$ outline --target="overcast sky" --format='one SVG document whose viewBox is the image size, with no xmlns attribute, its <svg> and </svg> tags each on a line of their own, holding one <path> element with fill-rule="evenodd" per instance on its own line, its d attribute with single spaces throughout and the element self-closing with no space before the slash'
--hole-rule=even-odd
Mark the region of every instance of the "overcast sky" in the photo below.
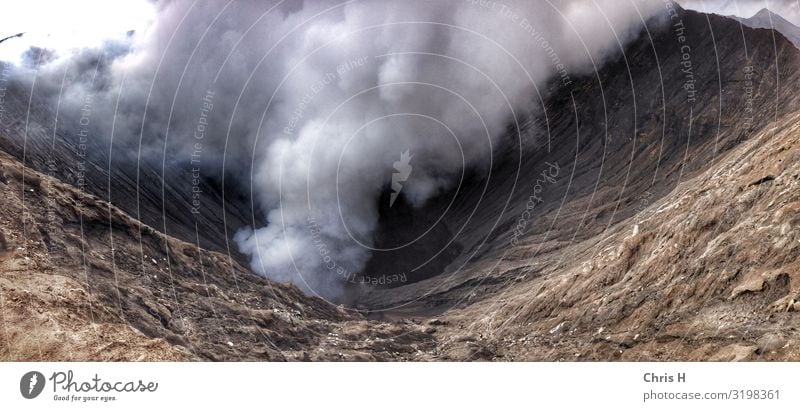
<svg viewBox="0 0 800 411">
<path fill-rule="evenodd" d="M 706 12 L 710 12 L 722 15 L 734 15 L 742 17 L 750 17 L 763 8 L 767 8 L 783 17 L 794 24 L 800 26 L 800 0 L 677 0 L 683 7 Z"/>
<path fill-rule="evenodd" d="M 22 32 L 26 35 L 20 39 L 14 39 L 4 43 L 0 49 L 0 61 L 17 62 L 23 52 L 31 46 L 43 47 L 54 50 L 59 54 L 66 54 L 69 50 L 100 46 L 104 41 L 124 38 L 129 30 L 140 31 L 146 28 L 155 18 L 156 9 L 152 2 L 145 0 L 76 0 L 68 1 L 40 0 L 25 0 L 4 4 L 3 11 L 0 15 L 0 38 Z"/>
<path fill-rule="evenodd" d="M 128 30 L 142 31 L 151 23 L 155 15 L 155 8 L 152 1 L 144 0 L 127 0 L 110 2 L 106 0 L 75 0 L 68 2 L 49 0 L 28 0 L 11 3 L 0 16 L 0 38 L 21 32 L 26 32 L 26 38 L 7 42 L 0 49 L 0 60 L 15 61 L 31 45 L 50 48 L 60 53 L 69 49 L 96 46 L 103 40 L 123 37 Z M 749 17 L 765 7 L 779 14 L 796 25 L 800 26 L 800 0 L 676 0 L 684 7 L 696 10 L 726 15 Z M 96 18 L 102 14 L 103 18 Z"/>
</svg>

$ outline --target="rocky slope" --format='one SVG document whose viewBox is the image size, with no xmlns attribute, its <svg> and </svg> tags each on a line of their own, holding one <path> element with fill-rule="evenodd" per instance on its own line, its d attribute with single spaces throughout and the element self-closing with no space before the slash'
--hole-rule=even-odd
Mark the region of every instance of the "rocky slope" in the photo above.
<svg viewBox="0 0 800 411">
<path fill-rule="evenodd" d="M 573 87 L 542 90 L 542 116 L 522 122 L 498 153 L 491 174 L 473 173 L 466 184 L 419 211 L 405 206 L 383 211 L 378 243 L 400 242 L 432 227 L 430 236 L 413 247 L 374 255 L 368 270 L 400 265 L 409 271 L 410 283 L 395 288 L 353 289 L 358 312 L 303 295 L 297 289 L 258 278 L 224 252 L 227 230 L 220 222 L 221 205 L 196 223 L 184 212 L 185 194 L 175 188 L 185 175 L 165 180 L 165 199 L 158 184 L 137 188 L 135 170 L 111 168 L 101 159 L 91 166 L 96 174 L 84 190 L 74 186 L 68 139 L 54 152 L 45 119 L 25 128 L 26 96 L 21 90 L 14 98 L 17 121 L 0 131 L 0 204 L 0 358 L 8 360 L 790 360 L 799 360 L 800 277 L 800 167 L 800 50 L 770 30 L 746 28 L 734 20 L 677 9 L 674 19 L 649 21 L 640 38 L 598 72 L 575 78 Z M 227 210 L 234 221 L 247 222 L 247 212 Z M 108 203 L 108 178 L 121 180 Z M 438 223 L 436 218 L 453 197 L 455 206 Z M 221 192 L 207 181 L 209 192 Z"/>
<path fill-rule="evenodd" d="M 800 115 L 791 115 L 771 125 L 718 160 L 714 166 L 679 184 L 672 193 L 650 204 L 639 215 L 612 227 L 603 235 L 554 251 L 541 251 L 541 245 L 531 242 L 514 251 L 515 257 L 496 266 L 491 278 L 504 279 L 507 285 L 491 297 L 446 314 L 449 327 L 441 348 L 459 358 L 465 355 L 530 360 L 587 360 L 610 359 L 635 360 L 800 360 L 800 156 Z M 459 341 L 473 341 L 468 353 Z"/>
<path fill-rule="evenodd" d="M 229 257 L 159 233 L 106 202 L 44 174 L 22 166 L 15 158 L 0 152 L 0 184 L 3 206 L 0 210 L 0 312 L 2 316 L 0 358 L 7 360 L 359 360 L 415 358 L 434 346 L 433 337 L 423 332 L 423 327 L 409 322 L 395 324 L 371 322 L 314 298 L 306 297 L 295 288 L 271 283 L 249 272 Z"/>
<path fill-rule="evenodd" d="M 682 11 L 672 22 L 650 21 L 645 32 L 625 50 L 625 54 L 595 74 L 576 79 L 574 88 L 553 88 L 545 102 L 543 115 L 523 125 L 519 138 L 496 155 L 495 167 L 487 177 L 477 177 L 418 214 L 438 216 L 453 196 L 455 205 L 432 231 L 455 233 L 444 240 L 420 245 L 427 253 L 405 249 L 373 256 L 391 267 L 396 260 L 415 268 L 425 280 L 392 290 L 378 290 L 360 297 L 362 305 L 389 308 L 413 305 L 425 309 L 455 303 L 470 293 L 476 285 L 491 295 L 499 280 L 471 267 L 477 260 L 495 261 L 505 255 L 513 259 L 521 252 L 512 244 L 535 243 L 542 254 L 601 236 L 611 228 L 634 217 L 648 205 L 675 190 L 678 184 L 713 165 L 724 154 L 767 125 L 800 108 L 799 83 L 800 53 L 780 36 L 776 47 L 772 31 L 744 29 L 737 22 L 718 16 Z M 392 236 L 408 236 L 390 217 L 383 220 Z M 426 271 L 445 264 L 444 274 L 431 278 Z M 683 44 L 676 34 L 676 24 L 682 25 Z M 526 213 L 535 193 L 534 206 Z M 686 45 L 691 53 L 681 52 Z"/>
<path fill-rule="evenodd" d="M 202 247 L 231 254 L 235 259 L 243 261 L 235 246 L 230 246 L 229 239 L 238 228 L 252 223 L 254 218 L 250 201 L 230 179 L 224 189 L 220 183 L 221 175 L 212 171 L 219 166 L 209 161 L 204 162 L 205 172 L 195 183 L 191 165 L 186 162 L 188 155 L 178 158 L 174 153 L 144 156 L 143 152 L 149 148 L 139 146 L 137 138 L 119 138 L 112 141 L 104 133 L 108 131 L 91 129 L 94 104 L 90 97 L 85 104 L 87 112 L 85 119 L 87 126 L 76 124 L 83 114 L 55 110 L 56 100 L 24 83 L 3 81 L 3 113 L 0 119 L 0 148 L 27 166 L 81 188 L 103 200 L 109 201 L 136 219 L 169 235 L 194 243 L 198 237 Z M 197 213 L 193 213 L 192 189 L 202 191 L 202 205 Z"/>
<path fill-rule="evenodd" d="M 775 14 L 765 8 L 749 18 L 733 17 L 745 25 L 752 28 L 773 29 L 791 41 L 795 46 L 800 47 L 800 29 L 796 26 L 779 15 Z"/>
</svg>

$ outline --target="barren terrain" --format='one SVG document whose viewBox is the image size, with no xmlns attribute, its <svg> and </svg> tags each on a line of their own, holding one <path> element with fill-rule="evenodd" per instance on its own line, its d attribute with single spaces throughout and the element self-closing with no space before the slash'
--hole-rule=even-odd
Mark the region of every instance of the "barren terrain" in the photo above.
<svg viewBox="0 0 800 411">
<path fill-rule="evenodd" d="M 104 169 L 104 157 L 93 163 L 86 187 L 75 187 L 75 157 L 65 133 L 48 133 L 47 110 L 37 111 L 28 125 L 20 119 L 0 130 L 0 360 L 264 361 L 599 360 L 800 360 L 800 88 L 800 51 L 776 31 L 748 28 L 732 19 L 680 10 L 691 51 L 693 93 L 687 93 L 686 57 L 669 22 L 652 21 L 623 55 L 597 72 L 578 76 L 570 89 L 555 82 L 543 94 L 541 116 L 523 121 L 519 129 L 512 128 L 490 174 L 472 173 L 466 184 L 417 210 L 409 206 L 382 210 L 377 244 L 401 243 L 434 225 L 427 238 L 415 246 L 373 255 L 367 270 L 401 267 L 412 279 L 401 286 L 349 289 L 348 304 L 337 305 L 255 275 L 228 242 L 233 232 L 254 219 L 247 196 L 226 195 L 209 180 L 203 186 L 219 203 L 195 219 L 184 211 L 188 192 L 171 191 L 169 181 L 139 190 L 132 168 Z M 18 117 L 25 115 L 27 97 L 19 90 L 9 98 Z M 532 209 L 527 203 L 537 183 L 542 202 Z M 453 197 L 455 206 L 440 220 L 435 219 Z M 158 170 L 154 174 L 140 181 L 158 181 Z M 540 179 L 557 164 L 551 179 Z"/>
</svg>

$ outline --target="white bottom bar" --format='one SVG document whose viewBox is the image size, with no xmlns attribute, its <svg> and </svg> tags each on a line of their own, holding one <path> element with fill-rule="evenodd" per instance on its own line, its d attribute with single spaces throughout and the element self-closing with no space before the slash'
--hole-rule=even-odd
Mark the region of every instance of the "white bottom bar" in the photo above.
<svg viewBox="0 0 800 411">
<path fill-rule="evenodd" d="M 798 410 L 797 377 L 800 373 L 799 363 L 489 363 L 405 363 L 399 364 L 291 363 L 1 363 L 0 368 L 0 402 L 3 410 L 56 410 L 61 409 L 162 410 L 248 409 L 359 410 L 426 410 L 436 408 L 451 410 L 581 409 L 595 408 L 671 410 L 750 410 L 755 409 Z M 29 397 L 40 384 L 30 388 L 30 377 L 22 377 L 32 371 L 39 371 L 46 381 L 38 396 L 27 400 L 21 392 L 27 390 Z M 129 388 L 145 390 L 141 392 L 117 392 Z"/>
</svg>

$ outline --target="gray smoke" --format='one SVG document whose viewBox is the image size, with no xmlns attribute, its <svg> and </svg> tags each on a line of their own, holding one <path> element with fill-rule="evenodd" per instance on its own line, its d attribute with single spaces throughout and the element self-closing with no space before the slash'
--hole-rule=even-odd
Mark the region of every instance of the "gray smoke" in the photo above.
<svg viewBox="0 0 800 411">
<path fill-rule="evenodd" d="M 66 111 L 85 102 L 85 94 L 93 94 L 98 118 L 115 119 L 114 145 L 143 142 L 142 155 L 175 164 L 189 163 L 199 121 L 204 128 L 203 161 L 216 161 L 251 189 L 268 223 L 263 227 L 242 228 L 234 237 L 241 251 L 250 256 L 253 270 L 274 280 L 290 282 L 325 298 L 339 295 L 343 273 L 359 272 L 368 259 L 378 216 L 376 201 L 390 188 L 416 207 L 456 184 L 464 169 L 485 169 L 514 117 L 536 115 L 538 95 L 549 81 L 568 87 L 573 77 L 592 72 L 607 60 L 618 58 L 625 43 L 638 34 L 644 21 L 665 8 L 662 1 L 619 0 L 505 1 L 464 0 L 354 1 L 348 2 L 313 0 L 270 3 L 176 0 L 159 3 L 157 19 L 146 33 L 133 33 L 127 41 L 37 66 L 40 91 L 59 96 Z M 111 136 L 109 120 L 95 125 L 101 134 Z M 70 85 L 60 92 L 65 69 Z"/>
<path fill-rule="evenodd" d="M 620 52 L 620 47 L 643 23 L 632 3 L 615 1 L 565 1 L 554 4 L 525 1 L 501 3 L 470 1 L 423 2 L 359 2 L 342 7 L 341 13 L 314 19 L 299 28 L 303 40 L 277 61 L 286 62 L 286 82 L 277 90 L 277 99 L 262 137 L 270 141 L 252 179 L 268 217 L 268 226 L 239 232 L 235 238 L 242 250 L 252 256 L 254 270 L 273 278 L 294 283 L 323 296 L 334 296 L 345 277 L 362 269 L 370 256 L 371 239 L 378 221 L 376 202 L 392 176 L 410 175 L 400 186 L 407 201 L 418 207 L 454 183 L 465 168 L 487 166 L 492 148 L 498 146 L 513 113 L 523 115 L 535 105 L 536 87 L 559 75 L 560 69 L 576 75 Z M 644 17 L 656 10 L 652 4 L 637 3 Z M 309 15 L 317 9 L 306 4 L 300 15 Z M 404 153 L 411 153 L 409 168 L 401 161 Z"/>
</svg>

